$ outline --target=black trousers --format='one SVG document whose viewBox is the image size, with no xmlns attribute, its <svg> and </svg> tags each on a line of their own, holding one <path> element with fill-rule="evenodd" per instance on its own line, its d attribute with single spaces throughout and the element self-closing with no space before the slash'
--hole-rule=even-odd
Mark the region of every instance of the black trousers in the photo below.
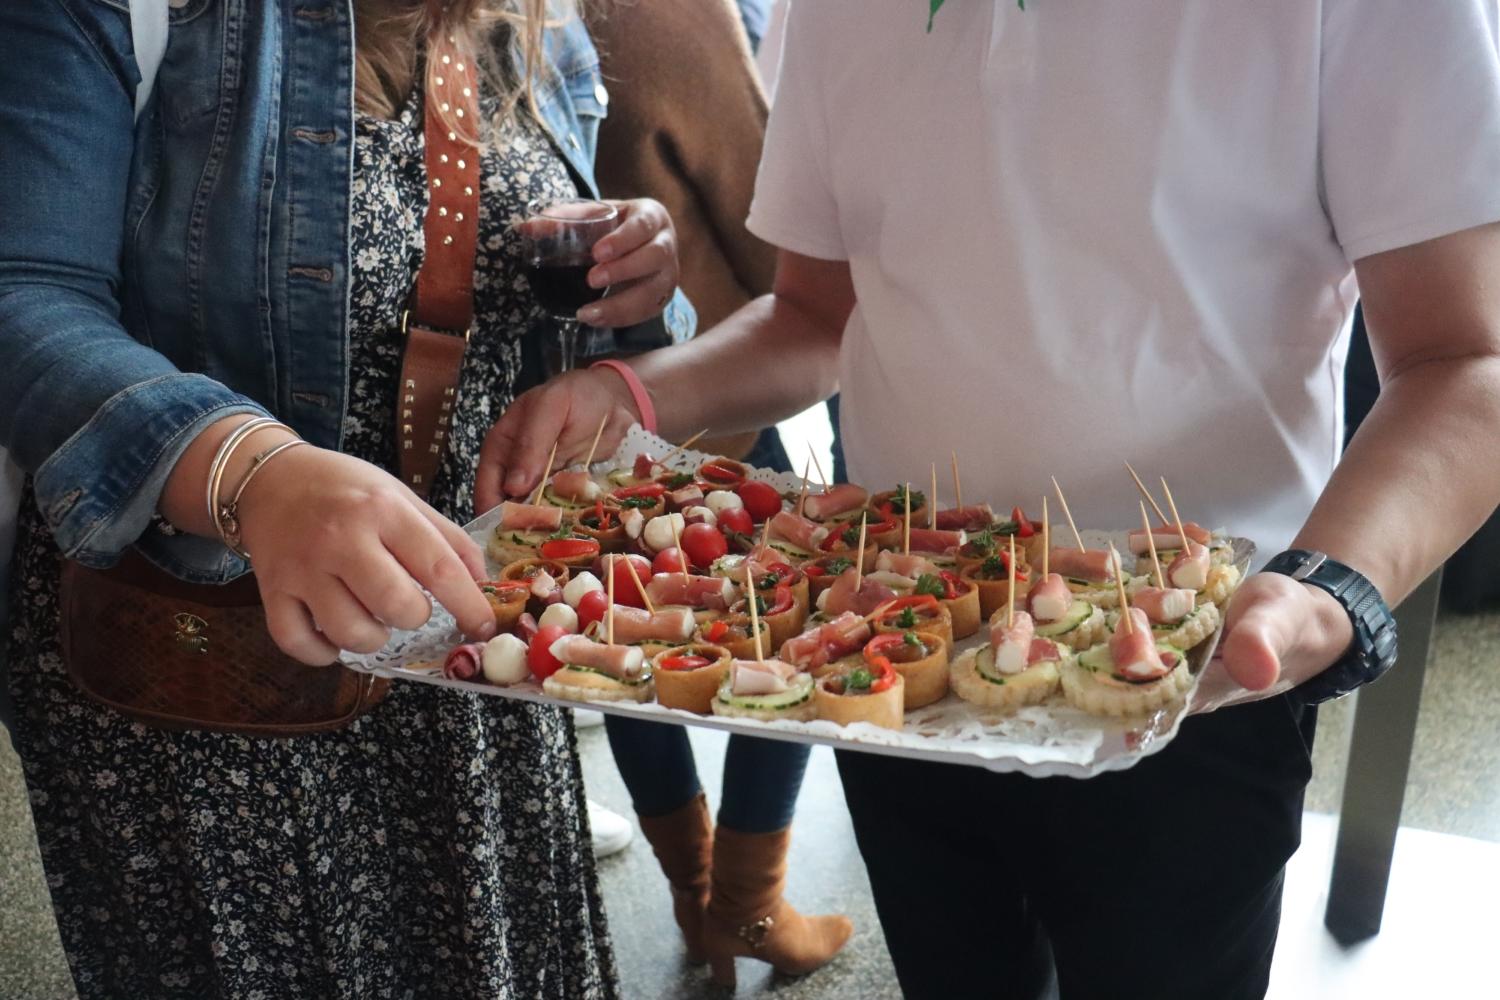
<svg viewBox="0 0 1500 1000">
<path fill-rule="evenodd" d="M 1032 1000 L 1044 986 L 1054 963 L 1062 1000 L 1235 1000 L 1264 997 L 1277 932 L 1284 864 L 1299 845 L 1303 792 L 1310 775 L 1314 710 L 1279 697 L 1188 719 L 1171 745 L 1127 771 L 1088 779 L 1041 779 L 848 751 L 838 752 L 840 773 L 886 939 L 905 995 L 912 1000 Z"/>
</svg>

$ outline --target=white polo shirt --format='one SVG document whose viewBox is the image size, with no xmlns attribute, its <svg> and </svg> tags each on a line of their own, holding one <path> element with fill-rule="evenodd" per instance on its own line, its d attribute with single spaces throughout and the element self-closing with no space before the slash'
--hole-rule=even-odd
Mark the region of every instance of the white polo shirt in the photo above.
<svg viewBox="0 0 1500 1000">
<path fill-rule="evenodd" d="M 1027 0 L 948 0 L 927 35 L 925 0 L 795 0 L 749 228 L 773 244 L 815 258 L 849 260 L 858 302 L 842 339 L 842 426 L 852 478 L 874 489 L 927 481 L 929 465 L 959 451 L 966 498 L 1023 503 L 1033 516 L 1055 473 L 1079 522 L 1102 528 L 1138 525 L 1137 496 L 1121 464 L 1128 458 L 1149 481 L 1166 474 L 1184 517 L 1253 536 L 1265 558 L 1289 544 L 1340 456 L 1342 371 L 1355 292 L 1353 260 L 1500 219 L 1500 80 L 1494 0 Z"/>
</svg>

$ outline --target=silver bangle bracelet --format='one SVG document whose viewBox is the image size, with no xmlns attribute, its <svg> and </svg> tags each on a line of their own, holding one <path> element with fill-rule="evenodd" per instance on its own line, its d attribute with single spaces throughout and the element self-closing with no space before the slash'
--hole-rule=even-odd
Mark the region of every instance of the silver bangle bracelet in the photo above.
<svg viewBox="0 0 1500 1000">
<path fill-rule="evenodd" d="M 217 523 L 217 492 L 226 466 L 234 451 L 245 437 L 257 430 L 278 423 L 272 417 L 256 417 L 241 424 L 229 433 L 221 443 L 212 459 L 206 483 L 206 508 L 211 523 Z"/>
<path fill-rule="evenodd" d="M 215 522 L 224 543 L 241 558 L 249 562 L 250 554 L 242 547 L 238 507 L 242 496 L 250 482 L 262 468 L 278 455 L 288 450 L 308 443 L 298 437 L 276 445 L 256 455 L 227 505 L 221 508 Z"/>
</svg>

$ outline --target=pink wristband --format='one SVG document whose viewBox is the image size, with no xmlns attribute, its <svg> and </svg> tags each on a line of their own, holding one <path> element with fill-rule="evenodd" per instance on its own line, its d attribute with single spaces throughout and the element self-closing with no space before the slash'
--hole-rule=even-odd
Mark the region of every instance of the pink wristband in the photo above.
<svg viewBox="0 0 1500 1000">
<path fill-rule="evenodd" d="M 654 434 L 657 430 L 657 421 L 654 406 L 642 382 L 630 366 L 621 361 L 613 359 L 607 359 L 596 362 L 589 367 L 592 369 L 607 368 L 619 375 L 625 383 L 639 412 L 641 426 L 647 431 Z"/>
</svg>

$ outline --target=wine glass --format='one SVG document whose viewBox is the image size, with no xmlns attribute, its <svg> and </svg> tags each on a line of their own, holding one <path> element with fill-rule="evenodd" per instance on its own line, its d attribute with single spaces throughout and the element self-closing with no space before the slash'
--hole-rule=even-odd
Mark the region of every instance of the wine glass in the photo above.
<svg viewBox="0 0 1500 1000">
<path fill-rule="evenodd" d="M 609 288 L 592 288 L 586 277 L 594 264 L 592 250 L 595 243 L 618 226 L 618 213 L 614 206 L 596 200 L 576 198 L 562 198 L 529 203 L 526 218 L 519 226 L 528 281 L 539 304 L 560 324 L 560 358 L 556 370 L 563 372 L 573 369 L 579 328 L 576 312 L 582 307 L 603 297 Z"/>
</svg>

